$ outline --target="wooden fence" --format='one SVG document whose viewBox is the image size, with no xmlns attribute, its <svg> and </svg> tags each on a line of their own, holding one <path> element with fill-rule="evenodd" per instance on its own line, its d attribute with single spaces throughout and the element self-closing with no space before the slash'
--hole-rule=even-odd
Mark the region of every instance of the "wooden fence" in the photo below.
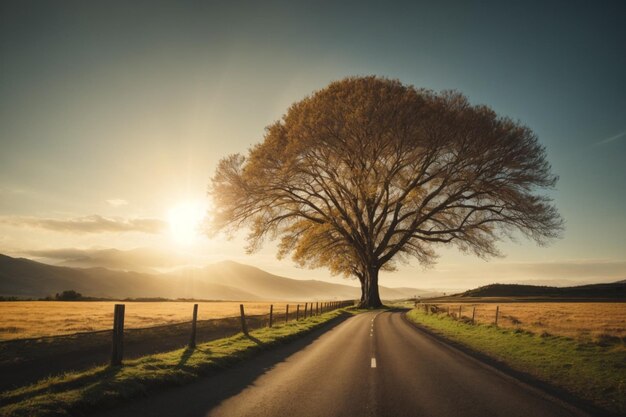
<svg viewBox="0 0 626 417">
<path fill-rule="evenodd" d="M 459 305 L 458 309 L 458 313 L 450 311 L 450 306 L 446 306 L 445 310 L 438 305 L 434 304 L 420 303 L 415 304 L 416 309 L 420 304 L 426 314 L 439 314 L 444 313 L 449 316 L 458 320 L 463 320 L 463 306 Z M 472 305 L 471 310 L 471 315 L 467 315 L 467 320 L 473 324 L 475 324 L 476 312 L 476 307 Z M 493 323 L 497 328 L 498 322 L 500 316 L 500 312 L 499 305 L 496 305 L 495 313 Z"/>
<path fill-rule="evenodd" d="M 112 342 L 111 365 L 118 366 L 122 364 L 124 353 L 124 328 L 125 304 L 115 304 L 114 309 L 114 320 L 112 336 Z M 296 304 L 295 322 L 316 316 L 338 309 L 355 305 L 353 300 L 341 300 L 343 301 L 320 302 L 299 304 Z M 196 348 L 197 321 L 198 313 L 198 304 L 193 304 L 189 348 Z M 240 304 L 239 315 L 242 334 L 248 335 L 249 331 L 248 320 L 246 316 L 244 304 Z M 269 305 L 269 314 L 268 327 L 274 327 L 274 305 Z M 285 304 L 285 325 L 289 324 L 289 314 L 290 304 Z M 300 313 L 302 307 L 302 315 Z"/>
</svg>

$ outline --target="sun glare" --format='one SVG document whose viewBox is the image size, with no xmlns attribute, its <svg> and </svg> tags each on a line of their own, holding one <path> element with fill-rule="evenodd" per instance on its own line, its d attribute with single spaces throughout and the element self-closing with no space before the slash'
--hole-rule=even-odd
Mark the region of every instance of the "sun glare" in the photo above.
<svg viewBox="0 0 626 417">
<path fill-rule="evenodd" d="M 200 226 L 206 213 L 206 206 L 200 202 L 186 201 L 178 204 L 169 210 L 168 215 L 168 219 L 171 233 L 173 238 L 176 243 L 184 245 L 188 245 L 194 242 L 200 235 Z"/>
</svg>

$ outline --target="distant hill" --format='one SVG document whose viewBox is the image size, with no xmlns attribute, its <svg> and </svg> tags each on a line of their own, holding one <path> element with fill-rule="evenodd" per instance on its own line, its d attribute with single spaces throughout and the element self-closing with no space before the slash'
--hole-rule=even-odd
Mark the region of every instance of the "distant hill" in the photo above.
<svg viewBox="0 0 626 417">
<path fill-rule="evenodd" d="M 111 270 L 104 268 L 74 268 L 48 265 L 23 258 L 15 258 L 0 254 L 0 295 L 38 298 L 71 289 L 92 297 L 115 298 L 187 298 L 221 300 L 287 300 L 300 301 L 337 298 L 343 299 L 358 298 L 361 290 L 357 287 L 314 280 L 297 280 L 274 275 L 255 267 L 228 261 L 210 265 L 204 268 L 191 268 L 168 274 L 143 273 Z M 381 297 L 385 299 L 395 299 L 408 298 L 417 295 L 424 297 L 439 295 L 430 292 L 412 288 L 394 288 L 380 287 Z"/>
<path fill-rule="evenodd" d="M 622 298 L 626 299 L 626 282 L 620 281 L 613 283 L 584 285 L 580 286 L 562 287 L 540 286 L 512 284 L 493 284 L 466 291 L 455 296 L 459 297 L 544 297 L 573 298 L 606 298 L 617 299 Z"/>
</svg>

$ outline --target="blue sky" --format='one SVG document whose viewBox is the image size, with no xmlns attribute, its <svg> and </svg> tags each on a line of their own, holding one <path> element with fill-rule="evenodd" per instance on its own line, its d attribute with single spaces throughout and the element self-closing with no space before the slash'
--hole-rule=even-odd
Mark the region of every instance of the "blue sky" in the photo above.
<svg viewBox="0 0 626 417">
<path fill-rule="evenodd" d="M 371 2 L 160 2 L 2 1 L 0 7 L 0 252 L 18 255 L 69 248 L 83 250 L 149 247 L 187 252 L 199 263 L 231 258 L 293 277 L 337 280 L 323 270 L 307 271 L 297 269 L 288 261 L 276 262 L 271 244 L 257 255 L 245 256 L 240 239 L 230 242 L 199 238 L 191 245 L 176 245 L 167 229 L 168 213 L 185 202 L 203 202 L 208 182 L 218 160 L 229 153 L 243 152 L 262 139 L 264 127 L 282 116 L 290 104 L 344 76 L 376 74 L 434 90 L 458 89 L 474 103 L 482 103 L 531 127 L 547 149 L 548 157 L 560 179 L 556 189 L 550 192 L 566 222 L 564 237 L 546 248 L 522 239 L 500 245 L 507 257 L 486 262 L 442 248 L 438 266 L 426 271 L 414 264 L 383 277 L 383 285 L 462 288 L 497 281 L 558 280 L 585 282 L 626 278 L 626 163 L 626 31 L 624 2 Z"/>
</svg>

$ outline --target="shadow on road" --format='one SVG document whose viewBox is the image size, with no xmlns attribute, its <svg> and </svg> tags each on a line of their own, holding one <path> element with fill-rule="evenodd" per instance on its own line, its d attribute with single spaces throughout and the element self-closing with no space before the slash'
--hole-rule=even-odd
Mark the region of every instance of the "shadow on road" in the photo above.
<svg viewBox="0 0 626 417">
<path fill-rule="evenodd" d="M 251 385 L 259 377 L 292 355 L 301 350 L 353 315 L 345 313 L 309 333 L 283 345 L 272 348 L 254 357 L 239 363 L 230 368 L 215 373 L 189 385 L 169 389 L 154 393 L 148 397 L 124 404 L 119 407 L 96 414 L 98 416 L 114 416 L 118 417 L 143 415 L 150 416 L 165 416 L 180 415 L 179 404 L 185 404 L 185 417 L 204 417 L 212 409 L 223 401 L 238 394 Z M 194 403 L 189 404 L 192 398 Z"/>
</svg>

